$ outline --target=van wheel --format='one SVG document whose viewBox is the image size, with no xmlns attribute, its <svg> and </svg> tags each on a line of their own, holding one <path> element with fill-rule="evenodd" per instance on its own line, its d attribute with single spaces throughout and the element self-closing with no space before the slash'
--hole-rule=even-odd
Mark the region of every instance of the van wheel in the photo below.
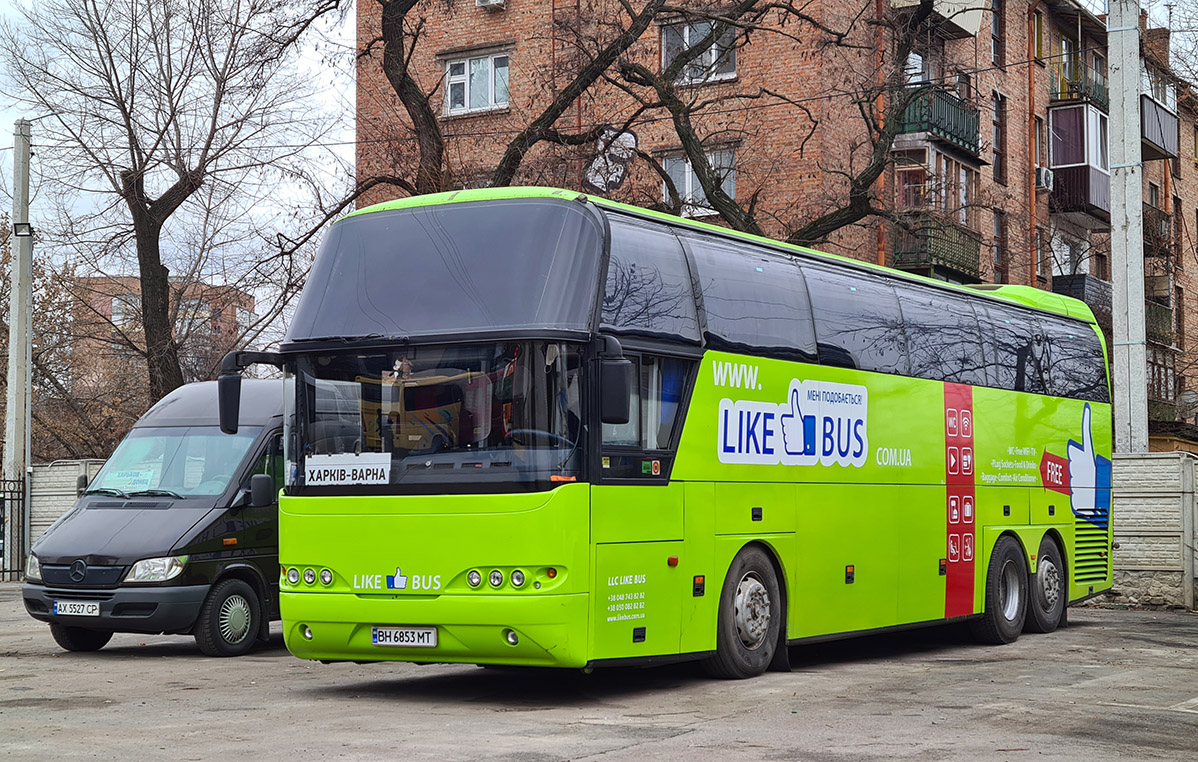
<svg viewBox="0 0 1198 762">
<path fill-rule="evenodd" d="M 1023 628 L 1027 611 L 1028 572 L 1023 552 L 1018 543 L 1009 536 L 1003 536 L 995 544 L 988 567 L 985 592 L 985 610 L 982 616 L 970 620 L 969 624 L 974 637 L 981 642 L 996 645 L 1010 643 L 1017 639 Z"/>
<path fill-rule="evenodd" d="M 260 628 L 261 606 L 258 597 L 252 587 L 244 581 L 236 579 L 225 579 L 213 587 L 201 608 L 194 632 L 197 645 L 203 653 L 212 656 L 237 656 L 247 653 L 253 646 Z"/>
<path fill-rule="evenodd" d="M 753 546 L 742 549 L 734 561 L 722 588 L 718 614 L 716 654 L 703 662 L 704 669 L 713 677 L 739 679 L 760 675 L 771 665 L 779 641 L 782 605 L 780 590 L 771 560 L 761 548 Z"/>
<path fill-rule="evenodd" d="M 113 631 L 97 630 L 68 626 L 56 623 L 49 623 L 51 634 L 57 644 L 66 650 L 76 652 L 86 652 L 97 651 L 109 642 L 113 635 Z"/>
<path fill-rule="evenodd" d="M 1037 572 L 1029 577 L 1030 597 L 1024 631 L 1039 633 L 1048 633 L 1054 631 L 1062 623 L 1067 601 L 1066 581 L 1061 555 L 1054 540 L 1046 535 L 1039 546 L 1037 561 Z"/>
</svg>

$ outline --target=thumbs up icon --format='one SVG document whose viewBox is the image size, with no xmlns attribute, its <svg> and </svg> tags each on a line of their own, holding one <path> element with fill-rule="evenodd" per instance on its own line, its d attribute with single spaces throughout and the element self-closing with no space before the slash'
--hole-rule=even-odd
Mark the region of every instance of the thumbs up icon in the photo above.
<svg viewBox="0 0 1198 762">
<path fill-rule="evenodd" d="M 401 573 L 401 569 L 397 567 L 394 575 L 387 575 L 386 581 L 388 589 L 397 589 L 401 590 L 406 589 L 408 578 Z"/>
<path fill-rule="evenodd" d="M 800 390 L 799 386 L 791 385 L 789 398 L 790 406 L 789 411 L 779 415 L 785 450 L 789 455 L 814 455 L 816 451 L 816 424 L 814 416 L 803 416 L 800 404 Z"/>
<path fill-rule="evenodd" d="M 1091 430 L 1091 409 L 1088 403 L 1084 407 L 1082 418 L 1082 440 L 1081 444 L 1070 440 L 1067 446 L 1069 478 L 1072 509 L 1078 516 L 1092 516 L 1096 508 L 1096 494 L 1097 470 Z"/>
</svg>

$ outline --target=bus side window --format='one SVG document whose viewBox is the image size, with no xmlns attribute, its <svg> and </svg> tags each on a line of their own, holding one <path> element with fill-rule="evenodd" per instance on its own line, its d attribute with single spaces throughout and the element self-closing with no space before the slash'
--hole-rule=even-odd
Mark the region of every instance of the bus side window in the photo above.
<svg viewBox="0 0 1198 762">
<path fill-rule="evenodd" d="M 990 304 L 983 307 L 989 319 L 984 334 L 990 347 L 993 360 L 990 366 L 990 386 L 1016 391 L 1044 394 L 1049 392 L 1049 367 L 1048 347 L 1041 325 L 1034 314 L 999 305 Z"/>
<path fill-rule="evenodd" d="M 1041 315 L 1040 320 L 1048 336 L 1050 348 L 1052 395 L 1103 403 L 1110 401 L 1105 370 L 1105 361 L 1099 339 L 1092 328 L 1073 321 Z"/>
<path fill-rule="evenodd" d="M 802 268 L 811 300 L 820 360 L 822 364 L 886 373 L 906 374 L 908 370 L 902 316 L 894 290 L 887 280 L 862 272 L 840 272 L 804 262 Z"/>
<path fill-rule="evenodd" d="M 689 272 L 682 247 L 678 240 L 668 229 L 634 222 L 613 216 L 610 220 L 611 235 L 610 256 L 601 316 L 604 327 L 636 333 L 675 336 L 698 343 L 700 339 L 696 307 Z"/>
<path fill-rule="evenodd" d="M 632 356 L 637 380 L 631 399 L 629 423 L 623 424 L 603 424 L 603 443 L 605 447 L 630 448 L 645 451 L 658 451 L 672 449 L 682 419 L 681 410 L 690 363 L 680 359 L 647 355 L 639 357 Z"/>
<path fill-rule="evenodd" d="M 905 284 L 897 288 L 902 312 L 909 357 L 911 375 L 927 379 L 974 385 L 984 385 L 988 382 L 978 324 L 971 304 L 966 300 L 945 292 Z"/>
</svg>

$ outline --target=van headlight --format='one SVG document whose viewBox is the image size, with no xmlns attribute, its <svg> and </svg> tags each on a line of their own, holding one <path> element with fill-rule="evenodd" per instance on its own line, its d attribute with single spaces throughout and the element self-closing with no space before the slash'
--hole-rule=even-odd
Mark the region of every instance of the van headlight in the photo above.
<svg viewBox="0 0 1198 762">
<path fill-rule="evenodd" d="M 36 582 L 42 581 L 40 570 L 40 563 L 36 556 L 30 553 L 27 559 L 27 563 L 25 573 L 25 577 L 27 581 Z"/>
<path fill-rule="evenodd" d="M 188 556 L 154 558 L 141 560 L 135 563 L 126 577 L 124 582 L 158 582 L 167 581 L 179 576 L 187 564 Z"/>
</svg>

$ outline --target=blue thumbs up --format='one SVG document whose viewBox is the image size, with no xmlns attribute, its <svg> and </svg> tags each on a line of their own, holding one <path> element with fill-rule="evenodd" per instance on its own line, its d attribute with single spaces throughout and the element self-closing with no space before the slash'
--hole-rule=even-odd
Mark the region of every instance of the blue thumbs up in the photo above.
<svg viewBox="0 0 1198 762">
<path fill-rule="evenodd" d="M 816 451 L 816 423 L 815 416 L 803 416 L 800 405 L 800 389 L 796 386 L 792 386 L 790 390 L 790 411 L 779 416 L 783 437 L 785 451 L 791 455 L 814 455 Z"/>
</svg>

